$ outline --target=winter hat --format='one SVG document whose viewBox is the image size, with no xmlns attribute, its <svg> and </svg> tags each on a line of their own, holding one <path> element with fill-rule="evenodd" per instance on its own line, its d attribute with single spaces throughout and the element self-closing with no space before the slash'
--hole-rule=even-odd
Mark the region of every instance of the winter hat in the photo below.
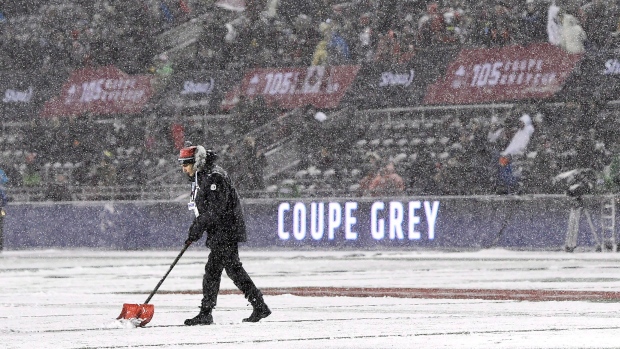
<svg viewBox="0 0 620 349">
<path fill-rule="evenodd" d="M 195 156 L 197 148 L 197 146 L 187 146 L 185 147 L 180 150 L 178 161 L 182 164 L 192 164 L 196 162 Z"/>
<path fill-rule="evenodd" d="M 213 166 L 218 157 L 216 153 L 212 149 L 206 150 L 202 145 L 192 146 L 190 142 L 186 142 L 185 147 L 180 150 L 179 155 L 178 161 L 182 164 L 194 164 L 194 169 L 197 171 Z"/>
</svg>

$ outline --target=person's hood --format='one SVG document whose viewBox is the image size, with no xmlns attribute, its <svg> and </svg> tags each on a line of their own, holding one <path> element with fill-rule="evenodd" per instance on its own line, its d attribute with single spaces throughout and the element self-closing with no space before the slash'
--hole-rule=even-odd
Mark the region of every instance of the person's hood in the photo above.
<svg viewBox="0 0 620 349">
<path fill-rule="evenodd" d="M 579 22 L 577 18 L 569 14 L 565 14 L 563 18 L 563 25 L 566 26 L 571 26 L 571 27 L 579 25 Z"/>
<path fill-rule="evenodd" d="M 196 148 L 194 168 L 197 172 L 202 170 L 211 168 L 214 164 L 218 157 L 218 156 L 214 151 L 210 149 L 205 149 L 203 146 L 199 145 Z"/>
</svg>

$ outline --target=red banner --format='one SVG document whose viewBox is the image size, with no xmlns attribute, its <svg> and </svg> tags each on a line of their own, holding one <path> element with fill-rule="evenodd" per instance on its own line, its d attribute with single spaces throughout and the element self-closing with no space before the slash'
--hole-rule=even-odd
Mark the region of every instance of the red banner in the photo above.
<svg viewBox="0 0 620 349">
<path fill-rule="evenodd" d="M 582 54 L 570 54 L 558 47 L 550 44 L 541 43 L 531 45 L 526 47 L 514 46 L 490 49 L 466 49 L 461 51 L 457 57 L 448 67 L 445 77 L 428 87 L 424 100 L 424 104 L 463 104 L 550 97 L 559 91 L 568 75 L 572 72 L 580 58 Z"/>
<path fill-rule="evenodd" d="M 46 102 L 40 116 L 46 117 L 78 115 L 86 113 L 92 113 L 96 115 L 109 114 L 135 114 L 141 111 L 152 95 L 151 84 L 151 77 L 147 75 L 129 75 L 114 67 L 110 66 L 94 69 L 88 68 L 74 71 L 62 87 L 60 95 Z"/>
<path fill-rule="evenodd" d="M 283 108 L 294 108 L 312 104 L 318 108 L 336 108 L 354 80 L 360 67 L 356 66 L 333 66 L 329 67 L 319 66 L 313 66 L 306 68 L 275 68 L 255 69 L 247 72 L 238 88 L 228 93 L 222 104 L 222 109 L 227 110 L 235 106 L 239 96 L 243 95 L 251 99 L 260 95 L 264 97 L 267 103 L 275 104 Z"/>
</svg>

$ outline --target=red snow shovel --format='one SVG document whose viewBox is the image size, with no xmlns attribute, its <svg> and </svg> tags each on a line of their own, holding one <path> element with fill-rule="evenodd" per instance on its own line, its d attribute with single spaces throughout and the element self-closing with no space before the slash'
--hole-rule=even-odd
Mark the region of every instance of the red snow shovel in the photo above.
<svg viewBox="0 0 620 349">
<path fill-rule="evenodd" d="M 143 304 L 131 304 L 125 303 L 121 312 L 117 319 L 135 320 L 140 321 L 139 326 L 143 327 L 150 322 L 154 315 L 154 305 L 148 303 L 157 291 L 178 261 L 191 244 L 191 243 L 186 244 L 175 259 L 166 273 L 151 293 Z"/>
</svg>

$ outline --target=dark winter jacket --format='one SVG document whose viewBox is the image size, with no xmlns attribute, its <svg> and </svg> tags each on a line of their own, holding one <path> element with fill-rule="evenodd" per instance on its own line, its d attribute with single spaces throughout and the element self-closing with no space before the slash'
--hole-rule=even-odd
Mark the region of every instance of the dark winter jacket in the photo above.
<svg viewBox="0 0 620 349">
<path fill-rule="evenodd" d="M 207 232 L 207 246 L 211 248 L 231 243 L 247 241 L 247 236 L 242 207 L 238 194 L 225 170 L 218 166 L 210 164 L 199 169 L 196 174 L 198 187 L 195 194 L 195 202 L 200 215 L 194 219 L 189 232 L 189 240 L 196 241 L 201 238 L 204 232 Z M 196 178 L 191 178 L 193 183 Z"/>
<path fill-rule="evenodd" d="M 1 184 L 0 186 L 0 209 L 2 209 L 7 206 L 8 200 L 5 190 L 5 189 Z"/>
</svg>

